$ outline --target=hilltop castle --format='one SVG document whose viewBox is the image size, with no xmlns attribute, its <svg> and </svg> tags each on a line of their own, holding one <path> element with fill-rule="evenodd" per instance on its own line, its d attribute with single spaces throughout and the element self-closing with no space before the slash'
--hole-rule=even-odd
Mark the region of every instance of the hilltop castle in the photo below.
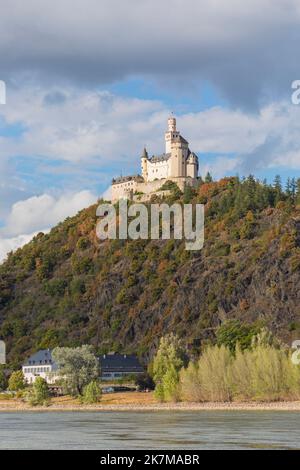
<svg viewBox="0 0 300 470">
<path fill-rule="evenodd" d="M 121 198 L 127 198 L 133 200 L 149 200 L 153 194 L 159 194 L 161 189 L 162 194 L 166 192 L 162 187 L 165 182 L 174 181 L 182 191 L 186 185 L 193 186 L 197 186 L 198 166 L 199 168 L 198 158 L 196 154 L 189 150 L 188 143 L 180 134 L 176 127 L 176 120 L 173 116 L 168 119 L 168 129 L 165 133 L 165 152 L 161 155 L 149 157 L 146 149 L 144 149 L 141 159 L 141 165 L 142 175 L 120 177 L 112 180 L 112 201 L 116 201 Z"/>
</svg>

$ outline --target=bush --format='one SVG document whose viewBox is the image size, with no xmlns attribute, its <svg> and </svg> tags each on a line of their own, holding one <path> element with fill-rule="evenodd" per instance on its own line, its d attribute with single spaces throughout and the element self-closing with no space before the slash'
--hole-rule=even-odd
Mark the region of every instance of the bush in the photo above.
<svg viewBox="0 0 300 470">
<path fill-rule="evenodd" d="M 161 338 L 159 348 L 153 362 L 153 376 L 156 384 L 155 395 L 160 401 L 177 401 L 179 398 L 179 372 L 184 364 L 185 356 L 181 340 L 173 333 Z"/>
<path fill-rule="evenodd" d="M 98 381 L 94 380 L 95 381 L 92 381 L 84 388 L 82 401 L 86 404 L 91 404 L 96 403 L 100 401 L 102 392 L 100 387 Z"/>
<path fill-rule="evenodd" d="M 236 344 L 238 343 L 243 351 L 251 346 L 252 338 L 258 333 L 259 329 L 258 325 L 254 324 L 250 324 L 242 323 L 238 320 L 230 320 L 225 322 L 217 329 L 216 333 L 217 343 L 219 346 L 223 345 L 229 348 L 231 352 L 235 352 Z"/>
<path fill-rule="evenodd" d="M 33 406 L 37 406 L 40 405 L 47 406 L 49 403 L 49 389 L 46 380 L 41 377 L 37 377 L 32 387 L 28 392 L 26 396 L 27 401 Z"/>
<path fill-rule="evenodd" d="M 187 369 L 180 370 L 180 398 L 189 401 L 215 401 L 248 400 L 271 401 L 300 399 L 300 367 L 292 363 L 290 355 L 285 350 L 266 345 L 259 345 L 253 349 L 242 351 L 238 346 L 234 357 L 226 346 L 210 346 L 204 352 L 197 363 L 190 363 Z"/>
<path fill-rule="evenodd" d="M 4 372 L 4 370 L 0 369 L 0 392 L 6 390 L 8 383 L 6 376 Z"/>
<path fill-rule="evenodd" d="M 13 391 L 23 390 L 25 387 L 25 383 L 23 373 L 20 369 L 20 371 L 14 371 L 9 378 L 8 385 L 8 390 Z"/>
</svg>

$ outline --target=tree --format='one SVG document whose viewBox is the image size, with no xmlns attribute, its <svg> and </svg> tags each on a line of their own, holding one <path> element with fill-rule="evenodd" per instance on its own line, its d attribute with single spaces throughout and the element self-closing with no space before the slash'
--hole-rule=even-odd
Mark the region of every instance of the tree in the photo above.
<svg viewBox="0 0 300 470">
<path fill-rule="evenodd" d="M 100 373 L 99 366 L 99 362 L 93 352 L 91 347 L 87 345 L 75 348 L 54 348 L 52 355 L 54 360 L 58 366 L 58 374 L 62 379 L 67 392 L 74 396 L 78 395 L 82 395 L 84 387 L 94 380 L 98 380 Z"/>
<path fill-rule="evenodd" d="M 161 338 L 158 350 L 153 362 L 153 377 L 156 385 L 155 392 L 156 397 L 162 401 L 177 400 L 177 389 L 179 382 L 179 372 L 186 362 L 186 357 L 182 342 L 177 336 L 172 333 Z"/>
<path fill-rule="evenodd" d="M 296 200 L 297 204 L 300 204 L 300 178 L 298 178 L 296 182 Z"/>
<path fill-rule="evenodd" d="M 204 183 L 209 183 L 213 182 L 213 179 L 210 173 L 211 172 L 207 172 L 207 173 L 204 180 L 206 182 Z"/>
<path fill-rule="evenodd" d="M 0 391 L 2 391 L 6 390 L 8 384 L 6 376 L 4 371 L 1 367 L 0 369 Z"/>
<path fill-rule="evenodd" d="M 251 347 L 252 338 L 258 333 L 259 329 L 257 324 L 248 324 L 242 323 L 238 320 L 230 320 L 225 322 L 216 330 L 216 334 L 217 342 L 218 346 L 224 345 L 224 346 L 228 347 L 231 352 L 234 352 L 238 343 L 241 349 L 243 350 Z"/>
<path fill-rule="evenodd" d="M 275 194 L 275 207 L 277 203 L 282 200 L 283 193 L 282 190 L 282 184 L 280 175 L 276 175 L 274 181 L 274 185 L 273 183 Z"/>
<path fill-rule="evenodd" d="M 186 204 L 190 203 L 193 198 L 194 197 L 196 193 L 194 189 L 191 186 L 187 185 L 186 185 L 184 189 L 183 198 L 183 203 Z"/>
<path fill-rule="evenodd" d="M 29 391 L 27 395 L 27 399 L 31 405 L 35 406 L 40 405 L 48 405 L 49 401 L 49 390 L 48 385 L 45 379 L 41 377 L 37 377 L 32 387 Z"/>
<path fill-rule="evenodd" d="M 101 389 L 97 380 L 94 380 L 84 387 L 83 394 L 83 402 L 87 404 L 91 404 L 99 402 L 101 398 L 101 393 L 102 395 Z"/>
<path fill-rule="evenodd" d="M 20 369 L 19 371 L 14 371 L 9 378 L 8 385 L 8 389 L 11 391 L 16 391 L 21 390 L 25 388 L 25 382 L 23 373 Z"/>
</svg>

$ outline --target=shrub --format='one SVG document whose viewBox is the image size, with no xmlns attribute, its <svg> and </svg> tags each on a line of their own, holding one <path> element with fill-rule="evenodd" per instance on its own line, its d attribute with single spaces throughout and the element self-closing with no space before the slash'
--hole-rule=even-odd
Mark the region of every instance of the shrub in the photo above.
<svg viewBox="0 0 300 470">
<path fill-rule="evenodd" d="M 2 391 L 6 390 L 8 383 L 4 370 L 1 367 L 0 370 L 0 391 Z"/>
<path fill-rule="evenodd" d="M 180 398 L 190 401 L 216 401 L 249 400 L 271 401 L 300 399 L 300 367 L 292 363 L 290 355 L 285 350 L 266 345 L 258 345 L 254 349 L 242 351 L 238 346 L 233 357 L 228 347 L 209 346 L 200 357 L 196 364 L 192 363 L 180 372 Z"/>
<path fill-rule="evenodd" d="M 84 387 L 82 401 L 86 404 L 91 404 L 96 403 L 100 401 L 102 392 L 100 387 L 98 381 L 94 380 Z"/>
<path fill-rule="evenodd" d="M 200 357 L 198 364 L 198 378 L 200 385 L 200 392 L 202 401 L 231 401 L 231 394 L 228 370 L 232 361 L 232 357 L 228 348 L 224 346 L 218 347 L 217 345 L 212 347 L 208 347 Z"/>
<path fill-rule="evenodd" d="M 23 373 L 20 369 L 19 371 L 14 371 L 9 378 L 8 385 L 8 390 L 12 391 L 16 391 L 21 390 L 25 388 L 25 383 Z"/>
<path fill-rule="evenodd" d="M 32 387 L 28 392 L 26 398 L 29 403 L 33 406 L 44 405 L 42 406 L 47 406 L 49 403 L 49 390 L 47 382 L 41 377 L 37 377 Z"/>
<path fill-rule="evenodd" d="M 258 333 L 259 329 L 256 324 L 248 324 L 242 323 L 238 320 L 230 320 L 223 323 L 216 331 L 217 344 L 220 346 L 224 345 L 229 348 L 231 352 L 235 352 L 236 345 L 238 342 L 242 350 L 250 347 L 251 345 L 252 338 Z"/>
<path fill-rule="evenodd" d="M 178 383 L 179 385 L 179 372 L 185 361 L 185 354 L 181 340 L 173 333 L 161 338 L 158 350 L 153 362 L 153 377 L 156 384 L 155 395 L 160 401 L 177 401 L 179 398 Z"/>
</svg>

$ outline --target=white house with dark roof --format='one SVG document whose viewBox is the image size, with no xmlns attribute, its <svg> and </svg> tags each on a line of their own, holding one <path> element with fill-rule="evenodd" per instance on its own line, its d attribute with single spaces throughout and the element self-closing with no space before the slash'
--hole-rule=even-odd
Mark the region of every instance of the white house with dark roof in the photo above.
<svg viewBox="0 0 300 470">
<path fill-rule="evenodd" d="M 22 369 L 23 374 L 25 379 L 28 384 L 34 383 L 37 377 L 41 377 L 45 379 L 48 384 L 53 384 L 59 377 L 55 374 L 57 370 L 57 365 L 52 358 L 52 352 L 49 348 L 44 350 L 41 350 L 29 357 L 29 359 L 23 364 Z"/>
</svg>

